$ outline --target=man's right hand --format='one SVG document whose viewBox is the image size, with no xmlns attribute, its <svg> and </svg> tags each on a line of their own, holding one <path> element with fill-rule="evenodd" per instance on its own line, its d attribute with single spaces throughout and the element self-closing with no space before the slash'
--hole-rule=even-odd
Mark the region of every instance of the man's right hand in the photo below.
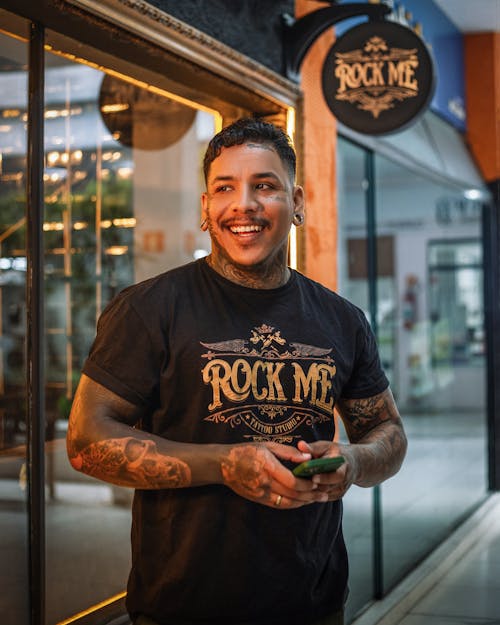
<svg viewBox="0 0 500 625">
<path fill-rule="evenodd" d="M 247 499 L 270 507 L 287 509 L 296 508 L 312 503 L 327 501 L 325 494 L 318 491 L 317 487 L 311 480 L 296 478 L 291 471 L 279 461 L 283 460 L 298 464 L 311 458 L 310 454 L 302 452 L 291 446 L 269 442 L 258 444 L 243 444 L 228 447 L 221 460 L 221 469 L 223 483 L 239 495 Z"/>
</svg>

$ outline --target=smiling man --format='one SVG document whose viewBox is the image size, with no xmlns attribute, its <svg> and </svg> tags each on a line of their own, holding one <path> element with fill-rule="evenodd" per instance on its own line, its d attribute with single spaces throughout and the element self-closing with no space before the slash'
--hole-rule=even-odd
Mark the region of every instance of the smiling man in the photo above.
<svg viewBox="0 0 500 625">
<path fill-rule="evenodd" d="M 283 285 L 290 275 L 287 265 L 287 245 L 291 222 L 301 225 L 304 217 L 304 200 L 302 187 L 294 185 L 294 176 L 292 166 L 283 160 L 270 144 L 250 142 L 220 149 L 216 159 L 210 162 L 213 152 L 209 150 L 205 162 L 205 174 L 207 178 L 207 192 L 202 195 L 203 214 L 205 219 L 203 227 L 209 229 L 212 242 L 212 252 L 208 259 L 210 266 L 225 277 L 250 287 L 268 289 Z"/>
<path fill-rule="evenodd" d="M 342 497 L 352 485 L 373 486 L 397 473 L 407 446 L 401 421 L 379 361 L 374 337 L 362 312 L 346 300 L 287 266 L 287 243 L 291 224 L 301 225 L 304 218 L 304 190 L 295 184 L 295 154 L 287 136 L 276 126 L 254 119 L 241 119 L 223 130 L 210 141 L 203 163 L 207 188 L 202 197 L 203 229 L 208 229 L 213 246 L 209 256 L 123 290 L 110 304 L 99 319 L 98 330 L 73 403 L 67 437 L 68 455 L 74 468 L 108 482 L 135 488 L 132 534 L 132 564 L 126 602 L 134 625 L 341 625 L 347 593 L 347 556 L 342 535 Z M 343 463 L 335 472 L 314 474 L 312 478 L 297 477 L 292 469 L 306 460 L 328 462 L 343 456 Z M 349 443 L 335 443 L 334 407 L 342 417 Z"/>
</svg>

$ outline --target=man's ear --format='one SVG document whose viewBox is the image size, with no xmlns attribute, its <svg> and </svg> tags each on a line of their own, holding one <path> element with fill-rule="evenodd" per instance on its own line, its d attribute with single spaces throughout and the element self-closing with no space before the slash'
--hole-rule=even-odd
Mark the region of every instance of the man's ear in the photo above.
<svg viewBox="0 0 500 625">
<path fill-rule="evenodd" d="M 304 222 L 305 216 L 305 196 L 303 187 L 298 185 L 294 187 L 293 193 L 294 211 L 293 216 L 293 220 L 295 225 L 300 225 Z"/>
</svg>

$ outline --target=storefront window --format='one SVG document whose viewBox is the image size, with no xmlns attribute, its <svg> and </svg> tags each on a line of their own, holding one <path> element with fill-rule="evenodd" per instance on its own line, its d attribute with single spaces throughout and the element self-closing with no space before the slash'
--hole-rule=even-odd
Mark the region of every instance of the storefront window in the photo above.
<svg viewBox="0 0 500 625">
<path fill-rule="evenodd" d="M 361 510 L 361 505 L 354 505 L 362 495 L 355 487 L 345 498 L 347 541 L 352 541 L 353 528 L 373 525 L 380 529 L 380 544 L 375 540 L 375 569 L 380 571 L 382 591 L 387 592 L 449 533 L 459 520 L 485 497 L 487 485 L 484 332 L 483 327 L 481 205 L 467 198 L 466 190 L 418 174 L 382 156 L 372 154 L 341 139 L 339 143 L 339 292 L 362 308 L 376 331 L 382 363 L 388 376 L 409 437 L 408 455 L 400 473 L 382 485 L 375 498 L 381 506 L 373 512 L 366 505 L 357 519 L 352 519 L 352 509 Z M 363 546 L 363 554 L 351 548 L 351 598 L 348 609 L 355 612 L 361 608 L 363 574 L 372 556 L 369 530 L 365 540 L 353 544 Z M 367 256 L 370 236 L 376 240 L 376 264 Z M 363 166 L 368 157 L 374 160 L 373 176 Z M 463 457 L 476 458 L 475 462 L 464 471 Z M 371 192 L 373 201 L 370 209 L 366 204 Z"/>
<path fill-rule="evenodd" d="M 381 156 L 375 156 L 376 218 L 377 241 L 391 239 L 394 262 L 393 271 L 378 279 L 379 332 L 386 359 L 390 364 L 391 382 L 409 437 L 408 456 L 398 476 L 382 485 L 383 521 L 384 586 L 389 588 L 445 537 L 464 514 L 480 502 L 486 493 L 487 453 L 485 371 L 483 324 L 481 211 L 480 202 L 467 199 L 467 190 L 425 178 Z M 462 461 L 464 457 L 476 458 L 475 462 L 464 472 Z"/>
<path fill-rule="evenodd" d="M 29 604 L 26 599 L 26 590 L 28 583 L 28 543 L 26 478 L 27 436 L 25 383 L 26 379 L 25 341 L 26 323 L 25 291 L 26 285 L 26 217 L 27 87 L 28 83 L 27 62 L 28 44 L 0 32 L 0 271 L 0 554 L 0 613 L 4 622 L 22 625 L 29 621 Z"/>
<path fill-rule="evenodd" d="M 98 603 L 125 592 L 130 557 L 129 546 L 131 490 L 111 486 L 83 476 L 72 469 L 66 459 L 65 436 L 68 415 L 81 368 L 95 334 L 96 321 L 106 304 L 124 287 L 205 255 L 209 250 L 208 235 L 200 231 L 201 159 L 206 143 L 216 130 L 217 116 L 158 92 L 153 92 L 124 77 L 113 76 L 60 55 L 46 53 L 45 150 L 45 216 L 46 412 L 48 439 L 47 467 L 48 493 L 46 508 L 47 542 L 47 624 L 52 625 Z"/>
</svg>

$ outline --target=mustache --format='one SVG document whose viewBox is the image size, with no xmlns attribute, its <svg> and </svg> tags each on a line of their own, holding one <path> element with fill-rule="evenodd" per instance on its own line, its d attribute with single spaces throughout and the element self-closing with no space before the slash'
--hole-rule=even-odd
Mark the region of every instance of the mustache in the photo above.
<svg viewBox="0 0 500 625">
<path fill-rule="evenodd" d="M 242 225 L 252 225 L 264 227 L 268 226 L 270 222 L 266 219 L 262 217 L 254 216 L 256 217 L 234 217 L 228 218 L 222 221 L 221 224 L 224 227 L 228 227 Z"/>
</svg>

